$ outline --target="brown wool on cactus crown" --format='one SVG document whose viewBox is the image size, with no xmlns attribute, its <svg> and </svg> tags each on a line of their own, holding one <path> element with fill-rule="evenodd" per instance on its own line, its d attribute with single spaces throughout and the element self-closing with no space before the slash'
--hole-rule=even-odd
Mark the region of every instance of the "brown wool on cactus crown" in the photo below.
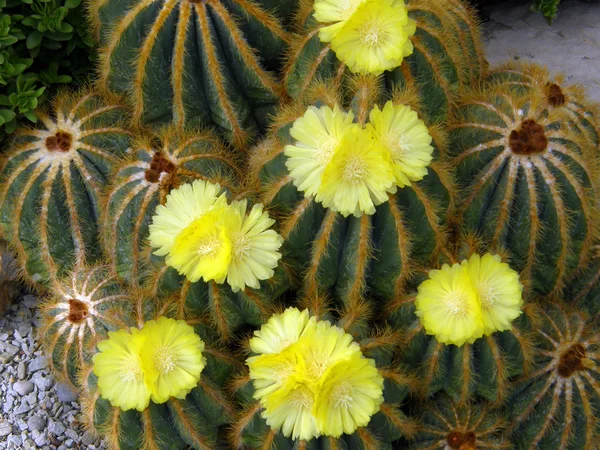
<svg viewBox="0 0 600 450">
<path fill-rule="evenodd" d="M 512 130 L 509 136 L 509 145 L 513 153 L 520 155 L 531 155 L 541 153 L 547 149 L 548 145 L 548 139 L 545 134 L 544 128 L 531 118 L 521 122 L 520 129 Z"/>
<path fill-rule="evenodd" d="M 162 173 L 169 175 L 176 173 L 177 169 L 176 165 L 160 151 L 156 151 L 153 156 L 152 161 L 149 167 L 145 172 L 145 179 L 152 183 L 159 183 Z"/>
<path fill-rule="evenodd" d="M 60 151 L 65 152 L 70 151 L 73 139 L 70 133 L 58 130 L 54 135 L 46 137 L 45 143 L 46 147 L 49 151 Z"/>
<path fill-rule="evenodd" d="M 547 87 L 547 97 L 549 102 L 551 106 L 558 107 L 563 106 L 566 102 L 566 97 L 561 88 L 558 84 L 554 83 L 549 83 Z"/>
<path fill-rule="evenodd" d="M 587 369 L 586 364 L 589 364 L 589 360 L 586 357 L 586 348 L 580 343 L 575 343 L 562 353 L 557 368 L 557 372 L 561 377 L 566 378 L 570 377 L 574 373 L 578 371 L 582 371 Z"/>
<path fill-rule="evenodd" d="M 69 306 L 68 311 L 68 320 L 73 323 L 77 324 L 81 323 L 86 320 L 89 314 L 89 309 L 87 304 L 77 299 L 69 299 L 67 302 Z"/>
<path fill-rule="evenodd" d="M 477 438 L 475 433 L 472 431 L 458 431 L 456 430 L 449 433 L 446 439 L 449 447 L 454 450 L 476 450 L 476 442 Z"/>
</svg>

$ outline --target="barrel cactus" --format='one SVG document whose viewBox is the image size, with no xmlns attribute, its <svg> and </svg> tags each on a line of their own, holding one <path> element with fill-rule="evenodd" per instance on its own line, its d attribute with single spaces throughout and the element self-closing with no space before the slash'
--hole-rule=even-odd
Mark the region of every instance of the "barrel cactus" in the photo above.
<svg viewBox="0 0 600 450">
<path fill-rule="evenodd" d="M 506 424 L 500 413 L 494 411 L 489 405 L 474 403 L 463 405 L 456 404 L 449 398 L 442 395 L 434 398 L 421 415 L 414 441 L 410 446 L 411 449 L 445 450 L 449 449 L 458 450 L 468 450 L 475 449 L 490 450 L 507 449 L 511 448 L 511 444 L 503 439 L 502 434 Z"/>
<path fill-rule="evenodd" d="M 207 133 L 183 133 L 169 126 L 156 134 L 143 137 L 134 142 L 130 155 L 118 163 L 115 174 L 111 178 L 110 186 L 104 200 L 102 219 L 103 226 L 104 246 L 114 270 L 119 276 L 131 283 L 137 283 L 144 272 L 151 269 L 151 252 L 148 244 L 149 226 L 157 205 L 165 203 L 167 194 L 174 188 L 196 179 L 210 180 L 232 191 L 238 184 L 239 170 L 233 156 L 227 152 L 217 138 Z"/>
<path fill-rule="evenodd" d="M 168 122 L 216 127 L 232 142 L 241 147 L 265 127 L 272 108 L 279 100 L 281 93 L 275 74 L 280 53 L 286 49 L 289 37 L 279 20 L 277 9 L 285 16 L 289 14 L 292 1 L 283 2 L 238 0 L 233 2 L 217 0 L 208 2 L 167 0 L 123 3 L 119 0 L 98 0 L 91 3 L 91 17 L 101 42 L 100 84 L 111 91 L 127 95 L 132 106 L 134 122 L 163 124 Z"/>
<path fill-rule="evenodd" d="M 281 448 L 292 449 L 392 449 L 393 443 L 402 437 L 412 436 L 416 427 L 414 421 L 407 418 L 400 408 L 404 402 L 408 393 L 414 388 L 416 380 L 391 365 L 396 336 L 388 330 L 369 331 L 366 318 L 373 313 L 368 308 L 360 314 L 355 311 L 350 311 L 336 317 L 330 313 L 312 318 L 320 320 L 315 324 L 326 325 L 325 329 L 339 329 L 351 335 L 355 343 L 359 345 L 363 356 L 372 359 L 379 374 L 383 379 L 383 401 L 365 426 L 360 426 L 351 433 L 345 432 L 339 436 L 328 435 L 307 439 L 294 439 L 281 429 L 273 429 L 267 424 L 264 408 L 256 399 L 257 390 L 253 381 L 248 373 L 238 375 L 231 384 L 231 388 L 236 395 L 241 410 L 231 431 L 230 440 L 233 449 L 268 449 L 273 450 Z M 285 329 L 277 327 L 271 330 L 277 332 L 286 332 L 308 319 L 308 311 L 299 312 L 296 308 L 298 319 L 290 322 Z M 327 303 L 323 298 L 316 300 L 317 310 L 323 310 Z M 289 309 L 280 315 L 282 323 L 286 323 L 285 315 L 294 309 Z M 305 427 L 307 422 L 297 423 L 297 427 Z M 284 346 L 292 343 L 284 340 L 280 345 Z M 331 415 L 327 420 L 331 422 L 335 419 Z M 321 354 L 317 352 L 313 356 L 319 358 Z M 312 303 L 307 298 L 302 303 Z M 345 381 L 340 381 L 336 385 L 343 385 Z M 306 364 L 310 366 L 311 362 L 307 359 Z M 335 356 L 327 354 L 333 360 Z M 340 347 L 345 345 L 338 341 Z M 331 322 L 334 326 L 329 328 Z"/>
<path fill-rule="evenodd" d="M 416 31 L 410 40 L 414 49 L 411 55 L 405 56 L 401 66 L 384 73 L 385 84 L 388 89 L 407 88 L 417 91 L 422 101 L 424 118 L 430 123 L 445 119 L 460 86 L 468 86 L 473 82 L 478 83 L 486 67 L 476 18 L 471 10 L 459 0 L 406 0 L 407 16 L 416 23 Z M 333 79 L 337 85 L 345 85 L 349 71 L 344 63 L 337 59 L 330 43 L 320 41 L 319 32 L 325 25 L 315 19 L 313 1 L 303 1 L 300 5 L 296 27 L 300 36 L 291 46 L 284 76 L 284 82 L 288 92 L 293 97 L 299 97 L 305 92 L 312 82 L 318 79 Z M 404 2 L 398 2 L 393 8 L 404 8 Z"/>
<path fill-rule="evenodd" d="M 285 240 L 283 249 L 291 264 L 303 275 L 306 296 L 332 292 L 346 305 L 359 303 L 369 295 L 390 298 L 400 293 L 415 266 L 427 265 L 443 251 L 446 243 L 445 224 L 447 211 L 452 207 L 453 184 L 447 168 L 440 160 L 445 148 L 445 135 L 439 127 L 426 127 L 408 105 L 418 108 L 419 98 L 413 91 L 397 91 L 393 97 L 383 88 L 383 80 L 368 76 L 359 76 L 352 81 L 353 97 L 348 103 L 340 99 L 342 95 L 336 86 L 318 84 L 300 101 L 282 110 L 275 120 L 270 136 L 254 150 L 250 160 L 251 175 L 262 193 L 261 200 L 279 219 L 280 231 Z M 399 145 L 398 155 L 402 160 L 405 149 L 410 161 L 410 150 L 430 152 L 416 157 L 419 173 L 413 182 L 403 177 L 400 188 L 377 198 L 384 202 L 363 214 L 340 212 L 318 200 L 318 185 L 328 177 L 323 174 L 322 151 L 325 159 L 344 145 L 335 134 L 336 127 L 353 129 L 372 126 L 370 117 L 378 119 L 397 112 L 414 127 L 414 134 L 398 129 L 399 135 L 390 135 L 389 146 Z M 312 145 L 316 146 L 315 155 L 307 157 L 296 156 Z M 341 125 L 318 125 L 319 121 L 346 121 Z M 342 190 L 329 189 L 335 201 L 344 202 L 335 198 Z M 312 174 L 305 183 L 300 180 L 306 174 Z M 298 140 L 310 141 L 311 132 L 315 140 L 307 144 Z M 378 183 L 379 178 L 373 174 L 373 183 Z M 304 132 L 302 127 L 315 128 Z"/>
<path fill-rule="evenodd" d="M 507 404 L 511 411 L 509 431 L 516 449 L 555 449 L 568 450 L 597 448 L 600 424 L 595 413 L 600 406 L 600 396 L 598 391 L 599 373 L 599 349 L 600 341 L 598 331 L 595 326 L 589 323 L 587 314 L 571 306 L 556 304 L 545 305 L 541 316 L 542 320 L 537 332 L 535 369 L 522 381 L 516 385 L 514 394 Z"/>
<path fill-rule="evenodd" d="M 591 260 L 567 282 L 563 301 L 574 304 L 586 310 L 595 317 L 600 313 L 600 247 L 595 244 L 593 251 Z"/>
<path fill-rule="evenodd" d="M 451 128 L 450 152 L 462 194 L 457 221 L 463 232 L 477 233 L 492 249 L 509 251 L 514 268 L 523 272 L 523 280 L 530 292 L 544 294 L 560 292 L 566 279 L 572 271 L 585 262 L 595 236 L 594 184 L 596 179 L 595 146 L 587 134 L 577 132 L 570 124 L 571 118 L 566 109 L 549 107 L 546 96 L 535 90 L 522 95 L 504 84 L 463 97 L 456 111 Z"/>
<path fill-rule="evenodd" d="M 514 91 L 524 94 L 533 91 L 546 98 L 549 107 L 563 109 L 568 116 L 570 125 L 578 132 L 586 135 L 594 146 L 598 146 L 600 142 L 599 129 L 600 124 L 598 123 L 599 115 L 598 106 L 590 102 L 582 86 L 576 85 L 566 85 L 564 76 L 560 75 L 556 76 L 551 75 L 547 69 L 532 63 L 508 62 L 490 70 L 486 76 L 485 83 L 492 86 L 500 84 L 511 87 Z"/>
<path fill-rule="evenodd" d="M 0 241 L 0 316 L 16 298 L 22 290 L 21 281 L 21 270 L 15 257 L 5 242 Z"/>
<path fill-rule="evenodd" d="M 78 382 L 79 371 L 88 369 L 91 365 L 91 359 L 98 341 L 105 338 L 108 332 L 126 325 L 125 319 L 131 314 L 131 294 L 124 285 L 119 282 L 106 266 L 95 266 L 78 269 L 69 276 L 51 287 L 48 299 L 43 303 L 41 309 L 42 323 L 38 334 L 43 343 L 45 352 L 49 357 L 50 369 L 58 378 L 75 387 Z"/>
<path fill-rule="evenodd" d="M 105 186 L 114 165 L 130 146 L 130 134 L 123 126 L 127 114 L 125 109 L 113 99 L 105 101 L 92 91 L 73 94 L 63 92 L 56 96 L 50 112 L 39 112 L 39 125 L 34 129 L 20 129 L 3 158 L 0 171 L 0 225 L 4 236 L 11 245 L 24 268 L 24 276 L 30 282 L 45 285 L 87 262 L 92 263 L 100 257 L 98 220 L 100 195 Z"/>
<path fill-rule="evenodd" d="M 112 449 L 136 449 L 140 448 L 167 449 L 188 449 L 205 450 L 217 448 L 218 434 L 230 423 L 234 410 L 220 387 L 230 371 L 237 363 L 230 353 L 218 347 L 218 337 L 205 323 L 202 317 L 197 317 L 187 322 L 204 343 L 202 348 L 203 368 L 199 381 L 186 395 L 174 395 L 164 402 L 151 401 L 141 410 L 133 408 L 128 409 L 112 406 L 111 402 L 102 396 L 98 384 L 101 376 L 96 376 L 94 367 L 80 371 L 81 385 L 83 389 L 82 399 L 85 425 L 94 432 L 104 438 Z M 168 300 L 146 299 L 142 296 L 137 296 L 133 301 L 132 314 L 127 316 L 127 322 L 134 324 L 134 330 L 138 330 L 151 322 L 154 327 L 161 319 L 172 318 L 172 323 L 186 324 L 180 320 L 176 311 L 171 308 Z M 171 372 L 173 367 L 183 361 L 167 358 L 152 359 L 163 375 Z"/>
</svg>

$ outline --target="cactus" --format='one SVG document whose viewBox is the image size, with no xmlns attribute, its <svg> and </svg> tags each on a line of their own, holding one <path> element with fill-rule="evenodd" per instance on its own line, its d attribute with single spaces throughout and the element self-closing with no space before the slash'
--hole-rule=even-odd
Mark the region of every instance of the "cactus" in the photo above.
<svg viewBox="0 0 600 450">
<path fill-rule="evenodd" d="M 572 303 L 588 311 L 596 318 L 600 312 L 600 247 L 596 244 L 593 249 L 593 255 L 589 263 L 574 275 L 566 284 L 566 291 L 562 299 L 566 302 Z"/>
<path fill-rule="evenodd" d="M 97 220 L 99 213 L 99 196 L 106 183 L 113 166 L 129 147 L 130 133 L 120 126 L 126 116 L 125 109 L 112 99 L 106 102 L 91 91 L 77 94 L 60 93 L 55 99 L 50 113 L 39 112 L 40 124 L 36 129 L 21 129 L 4 157 L 0 167 L 0 225 L 3 235 L 11 245 L 24 269 L 24 276 L 28 281 L 43 285 L 86 263 L 91 263 L 100 257 Z"/>
<path fill-rule="evenodd" d="M 417 91 L 423 103 L 423 113 L 429 124 L 445 119 L 460 86 L 468 86 L 473 82 L 478 82 L 480 75 L 485 71 L 485 62 L 478 29 L 477 20 L 471 10 L 458 0 L 407 0 L 407 8 L 409 15 L 417 24 L 417 32 L 411 39 L 414 45 L 414 53 L 405 59 L 401 66 L 385 74 L 385 85 L 391 91 L 398 88 L 408 88 Z M 313 17 L 313 1 L 303 0 L 299 8 L 297 28 L 302 36 L 291 45 L 284 76 L 284 82 L 288 92 L 294 98 L 301 96 L 315 79 L 332 79 L 338 84 L 347 84 L 343 81 L 348 75 L 345 65 L 338 60 L 328 44 L 320 42 L 318 32 L 322 26 Z"/>
<path fill-rule="evenodd" d="M 531 333 L 535 326 L 536 309 L 534 305 L 525 305 L 523 314 L 513 322 L 512 330 L 492 334 L 478 339 L 472 344 L 465 343 L 461 347 L 439 343 L 433 336 L 427 335 L 415 312 L 414 295 L 407 295 L 396 298 L 387 308 L 388 322 L 392 329 L 400 331 L 401 344 L 398 355 L 398 363 L 407 370 L 416 370 L 422 382 L 421 394 L 424 398 L 443 390 L 458 403 L 463 404 L 473 399 L 481 397 L 499 406 L 506 398 L 511 388 L 511 381 L 530 370 L 533 360 L 533 345 Z"/>
<path fill-rule="evenodd" d="M 588 322 L 588 316 L 583 312 L 566 305 L 550 304 L 543 307 L 542 322 L 537 330 L 536 355 L 536 368 L 526 379 L 516 385 L 514 394 L 508 404 L 510 411 L 510 434 L 517 450 L 529 449 L 568 450 L 597 448 L 600 424 L 594 411 L 600 407 L 599 370 L 600 340 L 598 330 Z"/>
<path fill-rule="evenodd" d="M 107 337 L 107 332 L 127 325 L 125 318 L 131 314 L 131 295 L 109 270 L 105 265 L 75 270 L 70 276 L 52 286 L 49 297 L 41 306 L 42 323 L 38 334 L 43 343 L 45 352 L 49 355 L 50 370 L 60 379 L 76 387 L 79 371 L 88 369 L 91 365 L 91 359 L 97 342 Z"/>
<path fill-rule="evenodd" d="M 17 261 L 5 242 L 0 241 L 0 315 L 4 313 L 8 307 L 16 298 L 20 293 L 22 289 L 21 282 L 21 271 L 17 262 Z"/>
<path fill-rule="evenodd" d="M 210 328 L 205 325 L 205 318 L 198 316 L 187 321 L 206 344 L 203 353 L 208 362 L 202 373 L 200 382 L 184 399 L 170 398 L 166 403 L 156 404 L 152 402 L 144 411 L 131 410 L 125 411 L 111 405 L 108 401 L 100 397 L 97 386 L 97 379 L 91 367 L 80 371 L 80 383 L 83 388 L 82 404 L 84 424 L 90 429 L 104 438 L 111 449 L 123 450 L 128 449 L 150 448 L 159 450 L 186 449 L 206 450 L 218 448 L 217 442 L 219 430 L 229 424 L 234 413 L 232 406 L 225 396 L 220 386 L 229 373 L 238 363 L 231 354 L 219 348 L 217 344 L 218 338 Z M 177 319 L 181 318 L 168 299 L 147 299 L 142 295 L 135 295 L 133 302 L 132 314 L 127 317 L 127 321 L 141 328 L 146 321 L 163 316 Z"/>
<path fill-rule="evenodd" d="M 581 86 L 577 85 L 566 86 L 564 76 L 560 75 L 553 78 L 546 69 L 533 63 L 529 64 L 509 62 L 492 69 L 486 76 L 485 83 L 491 86 L 501 84 L 509 86 L 516 91 L 523 94 L 533 91 L 546 98 L 549 108 L 555 108 L 564 109 L 569 117 L 569 122 L 576 131 L 587 136 L 596 148 L 600 143 L 598 121 L 599 113 L 597 105 L 590 103 L 584 90 Z"/>
<path fill-rule="evenodd" d="M 458 405 L 446 396 L 441 396 L 434 399 L 425 409 L 419 421 L 419 425 L 414 441 L 410 446 L 411 449 L 445 450 L 449 449 L 458 450 L 472 450 L 476 449 L 489 450 L 510 449 L 512 444 L 503 441 L 501 434 L 506 424 L 504 420 L 498 412 L 494 412 L 488 405 L 480 405 L 476 403 L 471 403 L 464 405 Z"/>
<path fill-rule="evenodd" d="M 133 109 L 133 122 L 189 124 L 193 126 L 215 126 L 234 144 L 241 147 L 266 126 L 269 113 L 280 97 L 280 88 L 272 69 L 276 69 L 280 52 L 285 50 L 288 37 L 273 9 L 277 3 L 270 0 L 251 1 L 247 0 L 221 1 L 140 0 L 127 3 L 117 0 L 95 0 L 90 7 L 92 22 L 101 42 L 100 84 L 114 92 L 127 94 Z M 288 14 L 290 1 L 281 4 L 282 14 Z"/>
<path fill-rule="evenodd" d="M 548 107 L 546 96 L 534 90 L 522 96 L 509 87 L 501 85 L 462 98 L 451 127 L 451 155 L 463 196 L 456 220 L 464 231 L 476 233 L 493 249 L 506 249 L 511 256 L 511 266 L 522 273 L 523 282 L 531 292 L 545 294 L 559 292 L 570 273 L 585 261 L 596 234 L 594 198 L 594 184 L 597 167 L 594 143 L 584 134 L 578 133 L 569 124 L 570 118 L 565 109 Z"/>
<path fill-rule="evenodd" d="M 280 232 L 285 240 L 283 248 L 290 259 L 304 275 L 304 289 L 307 296 L 333 290 L 339 299 L 347 305 L 358 303 L 367 296 L 372 295 L 390 299 L 402 291 L 405 282 L 416 265 L 427 265 L 444 249 L 446 238 L 444 227 L 446 213 L 452 205 L 453 185 L 445 165 L 440 162 L 440 155 L 445 149 L 445 135 L 439 127 L 428 127 L 434 139 L 434 159 L 427 169 L 427 175 L 421 180 L 390 195 L 388 201 L 379 206 L 373 216 L 351 217 L 345 218 L 340 214 L 324 208 L 311 197 L 307 198 L 295 188 L 286 166 L 285 145 L 294 143 L 289 131 L 291 123 L 303 114 L 309 104 L 339 105 L 339 90 L 326 85 L 317 85 L 305 99 L 281 111 L 268 139 L 255 149 L 250 159 L 251 175 L 262 191 L 262 203 L 274 210 L 273 215 L 280 217 Z M 361 124 L 365 122 L 374 104 L 382 105 L 381 99 L 388 99 L 379 81 L 372 77 L 358 77 L 353 81 L 354 98 L 349 104 Z M 419 102 L 414 92 L 399 92 L 393 97 L 394 103 L 415 105 Z"/>
<path fill-rule="evenodd" d="M 113 270 L 121 277 L 131 283 L 138 283 L 138 278 L 151 268 L 151 250 L 147 242 L 149 232 L 148 228 L 157 205 L 164 204 L 167 195 L 171 189 L 194 179 L 207 179 L 229 190 L 236 186 L 239 173 L 236 163 L 214 136 L 206 133 L 180 133 L 173 127 L 168 127 L 154 136 L 142 138 L 135 142 L 130 157 L 119 162 L 116 168 L 116 174 L 111 177 L 111 185 L 104 199 L 102 219 L 105 250 L 113 266 Z"/>
<path fill-rule="evenodd" d="M 358 429 L 351 435 L 345 434 L 338 438 L 324 436 L 306 441 L 292 441 L 277 430 L 270 429 L 261 415 L 261 404 L 253 399 L 254 387 L 247 373 L 238 375 L 231 384 L 231 389 L 235 394 L 241 410 L 232 428 L 230 436 L 231 447 L 235 449 L 262 449 L 266 450 L 285 449 L 304 449 L 308 450 L 329 449 L 348 449 L 367 450 L 372 449 L 391 450 L 393 442 L 403 437 L 413 436 L 416 426 L 413 420 L 407 418 L 400 408 L 409 392 L 413 390 L 417 380 L 392 366 L 392 358 L 398 335 L 386 329 L 370 330 L 367 319 L 374 313 L 363 303 L 362 308 L 347 310 L 337 317 L 327 310 L 328 305 L 323 297 L 299 299 L 300 303 L 311 308 L 311 312 L 325 312 L 321 315 L 316 314 L 317 320 L 328 320 L 340 327 L 353 336 L 355 341 L 360 344 L 362 353 L 367 357 L 375 360 L 380 373 L 384 379 L 384 402 L 380 407 L 380 411 L 373 416 L 368 426 Z"/>
</svg>

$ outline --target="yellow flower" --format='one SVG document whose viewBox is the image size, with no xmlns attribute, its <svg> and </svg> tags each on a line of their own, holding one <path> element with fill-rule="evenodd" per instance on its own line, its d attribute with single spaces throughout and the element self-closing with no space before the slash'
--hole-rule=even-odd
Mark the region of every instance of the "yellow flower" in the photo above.
<svg viewBox="0 0 600 450">
<path fill-rule="evenodd" d="M 247 200 L 233 202 L 229 209 L 231 216 L 228 227 L 231 233 L 232 251 L 231 261 L 227 274 L 227 281 L 234 292 L 244 290 L 247 285 L 255 289 L 260 288 L 259 280 L 265 280 L 271 278 L 274 274 L 274 269 L 282 255 L 278 251 L 283 242 L 283 238 L 274 230 L 269 229 L 275 222 L 263 209 L 263 204 L 254 205 L 250 213 L 246 216 Z"/>
<path fill-rule="evenodd" d="M 331 46 L 338 59 L 346 64 L 353 73 L 369 73 L 377 75 L 400 66 L 404 57 L 411 55 L 414 49 L 410 37 L 416 32 L 416 23 L 409 17 L 403 0 L 368 0 L 359 6 L 348 20 L 337 30 L 331 41 Z"/>
<path fill-rule="evenodd" d="M 312 414 L 312 410 L 316 401 L 317 392 L 304 382 L 300 376 L 292 375 L 287 380 L 284 386 L 283 386 L 264 399 L 263 403 L 264 409 L 262 416 L 266 421 L 267 425 L 274 429 L 281 429 L 282 434 L 293 439 L 309 440 L 320 435 L 315 418 Z"/>
<path fill-rule="evenodd" d="M 502 262 L 500 256 L 488 253 L 482 257 L 476 254 L 472 255 L 468 262 L 463 260 L 462 264 L 467 267 L 470 276 L 478 293 L 481 306 L 484 329 L 484 334 L 489 335 L 497 331 L 503 331 L 512 329 L 512 321 L 521 315 L 523 302 L 522 295 L 523 287 L 520 282 L 518 273 L 510 268 L 508 264 Z"/>
<path fill-rule="evenodd" d="M 324 206 L 340 213 L 346 217 L 352 214 L 359 218 L 363 213 L 370 214 L 375 214 L 375 206 L 385 202 L 388 198 L 387 192 L 394 192 L 394 178 L 389 160 L 385 158 L 385 151 L 371 136 L 370 131 L 356 128 L 348 131 L 343 138 L 339 147 L 322 175 L 321 188 L 314 199 Z"/>
<path fill-rule="evenodd" d="M 206 364 L 206 360 L 203 356 L 204 343 L 191 326 L 187 325 L 184 321 L 161 317 L 157 321 L 153 320 L 146 322 L 141 332 L 145 339 L 140 355 L 150 388 L 152 401 L 156 403 L 164 403 L 171 397 L 182 399 L 197 385 L 200 379 L 200 375 Z"/>
<path fill-rule="evenodd" d="M 310 319 L 308 310 L 301 311 L 296 308 L 290 307 L 280 314 L 275 314 L 258 330 L 254 331 L 254 336 L 249 342 L 251 350 L 258 354 L 279 354 L 283 349 L 296 342 L 308 326 L 314 326 L 315 319 Z"/>
<path fill-rule="evenodd" d="M 93 370 L 98 379 L 97 384 L 101 397 L 109 401 L 113 406 L 118 407 L 124 411 L 132 409 L 142 411 L 148 407 L 151 396 L 139 353 L 144 344 L 144 339 L 139 330 L 133 328 L 130 333 L 126 330 L 120 330 L 108 333 L 108 339 L 98 343 L 97 347 L 99 352 L 93 356 Z"/>
<path fill-rule="evenodd" d="M 338 438 L 344 433 L 350 435 L 354 433 L 357 428 L 367 426 L 373 415 L 379 411 L 379 407 L 383 400 L 383 388 L 384 380 L 376 368 L 374 360 L 365 358 L 359 354 L 355 354 L 349 359 L 344 360 L 331 367 L 326 375 L 326 380 L 321 387 L 319 396 L 313 407 L 313 414 L 316 418 L 318 430 L 324 435 Z"/>
<path fill-rule="evenodd" d="M 311 105 L 302 117 L 298 118 L 294 123 L 289 134 L 297 141 L 294 145 L 287 145 L 283 151 L 287 158 L 286 166 L 295 185 L 300 191 L 304 192 L 306 197 L 313 196 L 318 192 L 321 182 L 321 176 L 341 142 L 343 137 L 349 129 L 361 128 L 356 124 L 352 124 L 354 116 L 352 112 L 347 113 L 343 111 L 336 105 L 333 110 L 328 106 L 316 107 Z"/>
<path fill-rule="evenodd" d="M 255 392 L 253 396 L 255 399 L 262 400 L 277 390 L 282 388 L 287 383 L 289 379 L 299 368 L 305 365 L 299 353 L 295 348 L 297 344 L 291 344 L 279 353 L 267 353 L 251 357 L 245 361 L 249 368 L 250 377 L 254 382 Z"/>
<path fill-rule="evenodd" d="M 339 327 L 332 325 L 327 321 L 318 321 L 315 326 L 308 327 L 297 343 L 297 350 L 301 357 L 303 362 L 304 379 L 310 384 L 319 387 L 323 381 L 323 377 L 331 367 L 339 362 L 361 354 L 359 343 L 354 342 L 352 336 Z"/>
<path fill-rule="evenodd" d="M 225 194 L 221 194 L 220 185 L 201 180 L 196 180 L 191 184 L 186 184 L 170 192 L 166 199 L 166 205 L 159 205 L 149 227 L 150 231 L 149 240 L 152 247 L 157 248 L 155 254 L 161 256 L 169 254 L 178 235 L 192 223 L 215 206 L 222 207 L 226 202 Z"/>
<path fill-rule="evenodd" d="M 395 105 L 389 100 L 381 111 L 376 104 L 370 114 L 370 122 L 366 127 L 371 130 L 373 136 L 388 152 L 392 161 L 394 174 L 398 187 L 409 186 L 413 182 L 420 181 L 428 173 L 427 168 L 432 160 L 433 149 L 431 145 L 432 139 L 427 127 L 418 117 L 417 113 L 408 106 L 402 105 Z"/>
<path fill-rule="evenodd" d="M 314 17 L 318 22 L 325 23 L 331 23 L 331 25 L 321 28 L 319 32 L 319 37 L 322 42 L 331 42 L 332 38 L 365 0 L 315 0 L 314 5 Z"/>
<path fill-rule="evenodd" d="M 455 264 L 451 267 L 445 263 L 441 270 L 433 270 L 429 272 L 429 279 L 420 284 L 415 302 L 416 312 L 427 334 L 434 335 L 438 342 L 460 346 L 467 342 L 472 343 L 483 335 L 484 327 L 478 294 L 466 268 L 460 264 Z"/>
</svg>

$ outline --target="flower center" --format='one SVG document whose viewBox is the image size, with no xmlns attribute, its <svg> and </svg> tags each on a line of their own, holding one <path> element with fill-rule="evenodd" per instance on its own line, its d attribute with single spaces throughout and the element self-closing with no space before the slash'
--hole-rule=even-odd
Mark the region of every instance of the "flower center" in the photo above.
<svg viewBox="0 0 600 450">
<path fill-rule="evenodd" d="M 509 145 L 514 154 L 521 155 L 532 155 L 544 152 L 548 146 L 548 139 L 545 134 L 544 128 L 532 119 L 528 119 L 523 122 L 518 130 L 514 130 L 510 133 L 509 140 Z"/>
<path fill-rule="evenodd" d="M 313 354 L 308 366 L 308 371 L 311 376 L 316 382 L 324 374 L 327 369 L 329 365 L 330 359 L 326 352 L 321 352 Z"/>
<path fill-rule="evenodd" d="M 296 408 L 301 408 L 310 409 L 314 401 L 313 396 L 309 389 L 305 386 L 301 386 L 296 388 L 291 395 L 290 402 L 291 405 Z"/>
<path fill-rule="evenodd" d="M 465 293 L 453 291 L 448 294 L 445 300 L 445 304 L 447 313 L 453 316 L 458 317 L 464 317 L 467 313 L 467 299 Z"/>
<path fill-rule="evenodd" d="M 242 260 L 248 257 L 250 253 L 250 249 L 251 247 L 249 241 L 244 233 L 240 232 L 236 233 L 232 236 L 232 249 L 234 258 L 238 260 Z"/>
<path fill-rule="evenodd" d="M 361 182 L 368 174 L 368 166 L 364 159 L 356 155 L 352 155 L 347 161 L 343 169 L 343 180 L 348 183 L 353 184 L 357 184 Z"/>
<path fill-rule="evenodd" d="M 339 143 L 338 140 L 330 136 L 329 138 L 320 142 L 317 149 L 315 153 L 315 158 L 320 165 L 324 166 L 328 164 L 331 160 L 334 153 Z"/>
<path fill-rule="evenodd" d="M 482 283 L 477 286 L 478 294 L 479 292 L 481 302 L 483 307 L 487 309 L 493 307 L 498 300 L 498 294 L 496 290 L 488 283 Z"/>
<path fill-rule="evenodd" d="M 68 300 L 69 308 L 68 320 L 72 323 L 78 324 L 81 323 L 87 319 L 89 312 L 88 307 L 86 303 L 80 300 L 75 299 Z"/>
<path fill-rule="evenodd" d="M 411 148 L 411 144 L 408 143 L 404 135 L 398 135 L 394 134 L 387 137 L 385 141 L 386 147 L 390 149 L 393 159 L 397 160 L 401 160 L 410 152 Z"/>
<path fill-rule="evenodd" d="M 155 367 L 161 374 L 166 374 L 170 372 L 175 368 L 175 364 L 172 352 L 171 350 L 165 347 L 160 347 L 156 352 L 153 359 Z"/>
<path fill-rule="evenodd" d="M 120 378 L 125 382 L 138 382 L 142 380 L 143 376 L 143 372 L 140 364 L 137 358 L 133 356 L 131 356 L 123 361 L 121 366 L 120 373 Z"/>
<path fill-rule="evenodd" d="M 217 236 L 213 235 L 209 235 L 201 239 L 198 244 L 198 248 L 197 252 L 200 257 L 215 257 L 219 251 L 222 244 L 220 240 Z"/>
<path fill-rule="evenodd" d="M 475 433 L 471 431 L 467 432 L 455 431 L 450 432 L 447 437 L 447 441 L 448 445 L 451 449 L 462 450 L 476 450 L 476 441 L 477 439 Z"/>
<path fill-rule="evenodd" d="M 45 144 L 48 151 L 55 152 L 53 151 L 67 152 L 71 149 L 72 143 L 72 137 L 69 133 L 62 131 L 56 131 L 55 135 L 47 137 L 45 141 Z"/>
<path fill-rule="evenodd" d="M 381 23 L 376 20 L 372 20 L 365 23 L 360 30 L 360 39 L 362 44 L 368 47 L 375 47 L 382 44 L 380 43 L 385 40 L 386 34 L 385 26 L 384 28 Z"/>
<path fill-rule="evenodd" d="M 330 399 L 331 403 L 334 408 L 344 408 L 348 409 L 353 402 L 352 394 L 355 392 L 351 384 L 347 382 L 342 382 L 333 389 Z"/>
</svg>

